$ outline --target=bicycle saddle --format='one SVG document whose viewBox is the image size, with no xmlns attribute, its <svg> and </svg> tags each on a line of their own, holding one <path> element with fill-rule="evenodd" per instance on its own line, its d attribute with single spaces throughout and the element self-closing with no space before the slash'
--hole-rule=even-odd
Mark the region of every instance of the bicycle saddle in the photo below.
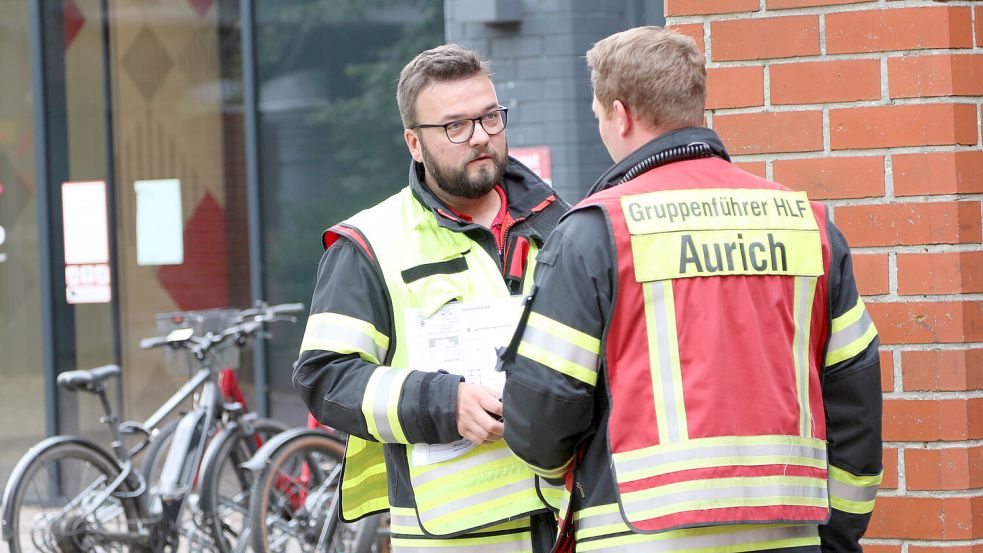
<svg viewBox="0 0 983 553">
<path fill-rule="evenodd" d="M 107 379 L 112 377 L 117 376 L 121 373 L 121 368 L 117 365 L 108 365 L 92 369 L 69 371 L 59 374 L 57 378 L 57 383 L 61 386 L 70 391 L 84 390 L 91 392 L 99 392 L 102 388 L 102 382 Z"/>
</svg>

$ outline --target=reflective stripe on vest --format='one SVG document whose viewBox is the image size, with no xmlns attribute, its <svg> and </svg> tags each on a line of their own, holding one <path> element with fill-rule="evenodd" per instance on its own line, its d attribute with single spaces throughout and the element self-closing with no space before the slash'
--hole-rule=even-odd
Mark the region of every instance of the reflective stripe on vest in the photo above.
<svg viewBox="0 0 983 553">
<path fill-rule="evenodd" d="M 581 510 L 574 515 L 576 531 L 577 552 L 632 553 L 652 552 L 663 553 L 734 553 L 802 546 L 819 546 L 818 529 L 816 525 L 734 525 L 675 530 L 654 534 L 628 534 L 630 530 L 623 520 L 617 504 L 609 504 Z"/>
<path fill-rule="evenodd" d="M 831 333 L 825 363 L 827 367 L 850 358 L 865 350 L 877 335 L 876 329 L 870 316 L 861 298 L 858 296 L 855 306 L 842 315 L 833 319 L 831 323 Z"/>
<path fill-rule="evenodd" d="M 377 442 L 371 442 L 355 436 L 348 436 L 343 468 L 341 497 L 342 505 L 342 519 L 348 523 L 373 513 L 384 511 L 388 508 L 388 484 L 385 464 L 382 460 L 383 446 Z"/>
<path fill-rule="evenodd" d="M 602 349 L 611 399 L 608 433 L 622 521 L 631 532 L 668 532 L 701 526 L 777 523 L 800 525 L 824 522 L 829 512 L 825 431 L 819 377 L 829 330 L 825 276 L 829 249 L 824 208 L 805 196 L 742 172 L 723 160 L 713 158 L 669 164 L 590 197 L 583 204 L 604 208 L 613 231 L 618 263 L 617 299 Z"/>
<path fill-rule="evenodd" d="M 495 553 L 532 552 L 530 522 L 528 517 L 484 528 L 479 532 L 462 537 L 445 539 L 426 537 L 424 531 L 419 525 L 416 513 L 412 508 L 391 507 L 390 529 L 392 536 L 391 540 L 393 553 L 419 553 L 435 551 L 452 551 L 456 553 Z"/>
<path fill-rule="evenodd" d="M 392 302 L 394 346 L 388 352 L 389 366 L 377 369 L 371 379 L 362 406 L 371 433 L 382 441 L 406 443 L 398 418 L 398 403 L 403 381 L 409 373 L 407 348 L 404 340 L 407 309 L 419 309 L 428 317 L 450 301 L 489 301 L 509 298 L 509 292 L 495 260 L 463 234 L 441 227 L 429 211 L 416 200 L 408 187 L 385 201 L 350 218 L 345 224 L 360 231 L 373 250 Z M 499 440 L 491 445 L 477 447 L 466 454 L 448 461 L 422 466 L 413 464 L 413 444 L 407 444 L 406 453 L 419 523 L 432 536 L 454 535 L 547 509 L 536 488 L 536 476 Z M 402 275 L 403 271 L 431 263 L 452 261 L 460 258 L 468 271 L 427 275 L 406 283 Z M 529 261 L 525 283 L 528 293 L 535 264 Z M 536 244 L 530 244 L 528 259 L 533 260 L 538 252 Z M 387 498 L 372 497 L 373 505 Z M 392 240 L 393 233 L 399 233 L 401 240 Z M 343 501 L 343 508 L 351 508 L 350 502 Z M 355 478 L 356 474 L 346 471 L 345 476 Z M 377 462 L 383 463 L 380 447 Z"/>
<path fill-rule="evenodd" d="M 829 490 L 832 507 L 838 510 L 855 514 L 866 514 L 873 511 L 876 496 L 882 479 L 883 473 L 873 476 L 867 476 L 855 475 L 847 471 L 831 465 L 829 472 Z"/>
</svg>

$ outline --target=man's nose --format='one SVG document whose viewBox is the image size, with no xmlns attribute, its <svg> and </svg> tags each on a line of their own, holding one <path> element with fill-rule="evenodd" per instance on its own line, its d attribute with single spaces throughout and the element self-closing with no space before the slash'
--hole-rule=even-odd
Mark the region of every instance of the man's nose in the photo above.
<svg viewBox="0 0 983 553">
<path fill-rule="evenodd" d="M 480 145 L 488 143 L 490 140 L 490 135 L 486 132 L 484 128 L 477 120 L 474 124 L 474 129 L 471 138 L 468 142 L 472 145 Z"/>
</svg>

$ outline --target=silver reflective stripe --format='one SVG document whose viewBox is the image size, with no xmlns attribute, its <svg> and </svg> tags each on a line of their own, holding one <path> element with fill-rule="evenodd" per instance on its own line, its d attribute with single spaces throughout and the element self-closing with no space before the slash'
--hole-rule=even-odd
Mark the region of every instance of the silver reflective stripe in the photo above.
<svg viewBox="0 0 983 553">
<path fill-rule="evenodd" d="M 825 461 L 826 457 L 825 449 L 800 445 L 786 444 L 731 444 L 727 445 L 698 447 L 654 453 L 644 457 L 621 461 L 615 460 L 618 474 L 675 463 L 695 461 L 706 459 L 723 458 L 725 465 L 733 464 L 731 458 L 750 458 L 764 456 L 802 457 Z"/>
<path fill-rule="evenodd" d="M 522 337 L 523 341 L 547 351 L 596 373 L 598 365 L 598 358 L 597 354 L 528 324 Z"/>
<path fill-rule="evenodd" d="M 617 512 L 586 516 L 580 519 L 576 523 L 576 527 L 578 531 L 619 524 L 623 525 L 627 531 L 627 526 L 620 512 L 616 511 Z"/>
<path fill-rule="evenodd" d="M 401 384 L 405 376 L 400 370 L 388 369 L 379 377 L 378 382 L 375 387 L 372 408 L 373 417 L 380 437 L 385 442 L 398 442 L 388 417 L 389 407 L 389 400 L 391 389 L 396 381 L 400 381 L 395 385 Z"/>
<path fill-rule="evenodd" d="M 669 329 L 666 314 L 665 296 L 663 282 L 658 281 L 650 284 L 652 292 L 654 313 L 656 320 L 656 328 L 648 330 L 655 333 L 658 345 L 659 372 L 662 380 L 661 390 L 655 391 L 662 394 L 662 401 L 665 407 L 666 425 L 668 436 L 660 443 L 672 443 L 681 441 L 679 430 L 678 410 L 675 401 L 676 392 L 674 384 L 670 347 L 672 342 L 669 335 Z"/>
<path fill-rule="evenodd" d="M 789 499 L 798 498 L 828 499 L 824 480 L 816 480 L 821 486 L 782 485 L 760 486 L 736 486 L 702 489 L 686 489 L 676 492 L 656 496 L 632 499 L 632 493 L 622 493 L 622 499 L 625 511 L 632 521 L 653 518 L 646 513 L 652 510 L 659 510 L 667 513 L 689 511 L 700 509 L 710 509 L 715 507 L 714 500 L 735 500 L 755 498 L 771 498 L 775 500 L 768 505 L 789 505 Z M 707 505 L 685 506 L 673 508 L 677 503 L 707 502 Z M 753 482 L 754 477 L 749 477 L 749 483 Z"/>
<path fill-rule="evenodd" d="M 869 313 L 865 308 L 862 316 L 856 321 L 844 328 L 833 333 L 830 337 L 828 351 L 832 352 L 849 345 L 864 336 L 868 329 L 873 323 Z"/>
<path fill-rule="evenodd" d="M 796 361 L 796 378 L 798 385 L 798 401 L 800 408 L 800 436 L 811 436 L 812 430 L 808 383 L 809 375 L 808 349 L 807 345 L 811 327 L 811 293 L 815 280 L 810 277 L 800 277 L 795 280 L 798 291 L 799 303 L 796 307 L 796 342 L 795 346 L 797 350 Z"/>
<path fill-rule="evenodd" d="M 386 353 L 386 349 L 379 346 L 370 335 L 358 331 L 348 327 L 328 322 L 322 321 L 317 321 L 312 338 L 327 340 L 331 340 L 353 346 L 358 349 L 374 356 L 376 360 L 381 361 L 385 359 Z"/>
<path fill-rule="evenodd" d="M 420 526 L 417 517 L 415 515 L 398 514 L 392 510 L 390 510 L 391 525 L 395 527 L 406 527 L 419 528 Z"/>
<path fill-rule="evenodd" d="M 874 501 L 879 489 L 879 485 L 875 484 L 870 486 L 862 487 L 855 486 L 839 481 L 834 478 L 830 478 L 828 482 L 830 496 L 857 502 L 867 502 Z"/>
<path fill-rule="evenodd" d="M 412 485 L 416 488 L 443 477 L 478 467 L 485 464 L 494 462 L 513 455 L 509 449 L 505 447 L 497 447 L 486 451 L 454 460 L 446 461 L 442 463 L 437 467 L 422 473 L 415 475 L 412 479 Z"/>
<path fill-rule="evenodd" d="M 446 515 L 455 511 L 504 497 L 530 489 L 534 487 L 533 478 L 524 478 L 519 481 L 480 493 L 470 495 L 461 499 L 440 504 L 431 509 L 425 511 L 418 506 L 420 517 L 425 523 L 438 517 Z"/>
<path fill-rule="evenodd" d="M 660 534 L 643 535 L 639 534 L 632 536 L 638 540 L 630 543 L 594 548 L 591 541 L 578 542 L 578 551 L 587 551 L 605 553 L 667 553 L 681 551 L 690 551 L 721 547 L 726 547 L 730 550 L 742 550 L 737 547 L 744 544 L 755 544 L 757 549 L 774 549 L 767 546 L 767 542 L 778 542 L 813 538 L 818 540 L 818 525 L 798 525 L 783 527 L 756 527 L 752 530 L 732 530 L 728 528 L 723 531 L 703 532 L 698 533 L 688 530 L 667 532 Z M 784 547 L 780 543 L 776 547 Z"/>
<path fill-rule="evenodd" d="M 437 540 L 425 539 L 416 540 L 410 539 L 392 539 L 392 553 L 432 553 L 436 552 L 459 553 L 518 553 L 532 551 L 531 535 L 528 530 L 523 533 L 516 535 L 514 540 L 492 543 L 478 543 L 474 544 L 460 543 L 450 543 L 456 540 L 448 539 L 441 539 Z M 417 541 L 424 542 L 420 546 L 402 545 L 411 543 Z M 472 540 L 477 540 L 482 538 L 471 538 L 463 537 L 459 541 Z"/>
</svg>

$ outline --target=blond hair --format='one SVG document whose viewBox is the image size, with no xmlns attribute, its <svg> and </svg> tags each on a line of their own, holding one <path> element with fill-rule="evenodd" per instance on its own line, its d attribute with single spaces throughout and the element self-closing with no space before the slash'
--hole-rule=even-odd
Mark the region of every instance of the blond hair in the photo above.
<svg viewBox="0 0 983 553">
<path fill-rule="evenodd" d="M 628 107 L 632 114 L 654 128 L 677 128 L 702 125 L 706 93 L 706 74 L 704 58 L 692 38 L 654 25 L 630 29 L 610 36 L 596 43 L 586 54 L 595 96 L 607 114 L 614 101 L 619 100 Z"/>
<path fill-rule="evenodd" d="M 446 44 L 421 52 L 401 70 L 396 94 L 398 107 L 404 127 L 409 128 L 416 124 L 415 102 L 421 90 L 432 82 L 443 82 L 459 80 L 481 74 L 491 77 L 488 63 L 477 54 L 456 44 Z"/>
</svg>

